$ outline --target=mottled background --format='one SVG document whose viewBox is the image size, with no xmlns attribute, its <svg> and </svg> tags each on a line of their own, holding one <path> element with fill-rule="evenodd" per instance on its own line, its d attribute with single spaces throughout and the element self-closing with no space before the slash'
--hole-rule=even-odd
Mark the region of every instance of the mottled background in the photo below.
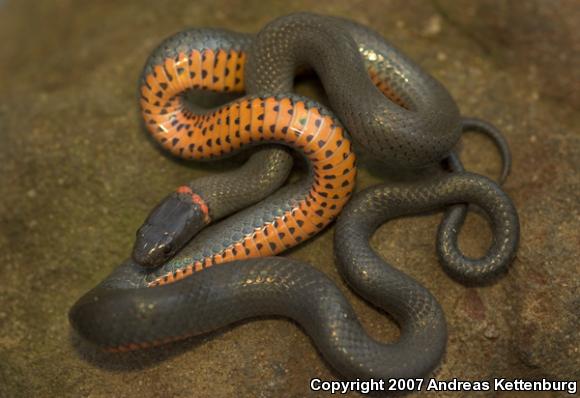
<svg viewBox="0 0 580 398">
<path fill-rule="evenodd" d="M 0 262 L 0 397 L 53 396 L 88 397 L 132 396 L 221 397 L 301 397 L 307 394 L 310 377 L 335 377 L 300 328 L 285 319 L 255 320 L 206 336 L 152 350 L 119 356 L 102 354 L 73 336 L 66 313 L 76 299 L 100 280 L 129 253 L 135 230 L 153 205 L 169 191 L 190 178 L 237 166 L 235 162 L 213 166 L 184 165 L 159 153 L 140 128 L 136 96 L 137 78 L 148 54 L 162 38 L 190 26 L 217 26 L 253 32 L 277 15 L 302 10 L 348 16 L 379 31 L 449 87 L 463 114 L 485 118 L 501 128 L 510 142 L 514 157 L 513 173 L 504 188 L 516 203 L 521 219 L 521 246 L 510 273 L 491 287 L 467 288 L 450 279 L 439 267 L 435 253 L 435 232 L 442 213 L 397 220 L 379 229 L 372 242 L 382 255 L 429 287 L 445 309 L 450 331 L 447 355 L 436 374 L 439 379 L 484 379 L 496 376 L 579 379 L 579 299 L 580 105 L 580 3 L 576 1 L 428 1 L 410 0 L 376 1 L 148 1 L 2 0 L 0 4 Z M 332 259 L 332 228 L 289 255 L 307 261 L 330 276 L 348 296 L 370 334 L 385 341 L 396 338 L 397 328 L 384 316 L 350 293 L 337 274 Z M 472 133 L 463 139 L 462 156 L 468 169 L 495 177 L 499 172 L 499 158 L 491 142 Z M 491 237 L 483 218 L 471 213 L 461 238 L 462 248 L 471 256 L 483 253 Z M 360 187 L 381 180 L 362 169 Z"/>
</svg>

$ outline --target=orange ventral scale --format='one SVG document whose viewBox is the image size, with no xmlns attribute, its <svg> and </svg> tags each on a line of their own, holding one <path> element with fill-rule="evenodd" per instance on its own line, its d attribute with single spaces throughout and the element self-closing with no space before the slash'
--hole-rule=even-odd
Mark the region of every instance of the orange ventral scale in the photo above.
<svg viewBox="0 0 580 398">
<path fill-rule="evenodd" d="M 355 158 L 350 142 L 343 129 L 331 115 L 321 110 L 313 103 L 298 97 L 244 97 L 214 110 L 204 113 L 193 113 L 184 100 L 184 93 L 191 89 L 207 90 L 219 92 L 242 92 L 245 58 L 244 52 L 206 49 L 201 51 L 196 50 L 166 59 L 162 64 L 153 66 L 151 73 L 145 76 L 141 91 L 141 107 L 146 126 L 154 138 L 175 156 L 196 160 L 216 158 L 260 142 L 283 143 L 302 153 L 313 166 L 313 183 L 308 193 L 291 208 L 224 249 L 220 252 L 155 279 L 150 286 L 174 282 L 204 268 L 225 262 L 255 257 L 275 255 L 315 235 L 336 217 L 348 200 L 353 190 L 356 175 Z M 204 203 L 201 197 L 191 199 Z M 184 193 L 190 188 L 182 187 Z M 189 189 L 188 194 L 195 195 Z"/>
</svg>

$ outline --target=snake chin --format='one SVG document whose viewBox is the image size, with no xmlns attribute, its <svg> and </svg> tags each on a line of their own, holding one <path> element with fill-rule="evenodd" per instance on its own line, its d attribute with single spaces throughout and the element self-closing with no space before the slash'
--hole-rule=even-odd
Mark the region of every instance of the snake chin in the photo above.
<svg viewBox="0 0 580 398">
<path fill-rule="evenodd" d="M 135 262 L 144 267 L 151 268 L 158 267 L 169 260 L 195 236 L 201 231 L 207 222 L 207 217 L 199 204 L 192 201 L 189 195 L 178 193 L 172 193 L 163 200 L 149 215 L 142 226 L 138 229 L 132 255 Z"/>
</svg>

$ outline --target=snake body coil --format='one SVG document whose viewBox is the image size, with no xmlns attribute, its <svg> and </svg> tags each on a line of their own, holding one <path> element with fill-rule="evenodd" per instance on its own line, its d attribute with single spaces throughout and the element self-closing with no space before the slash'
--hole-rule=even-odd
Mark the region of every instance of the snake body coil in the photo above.
<svg viewBox="0 0 580 398">
<path fill-rule="evenodd" d="M 364 297 L 393 316 L 401 328 L 401 338 L 391 345 L 378 342 L 366 335 L 349 304 L 330 280 L 309 266 L 284 258 L 257 258 L 276 254 L 316 234 L 336 217 L 352 194 L 356 170 L 354 154 L 343 124 L 363 150 L 391 165 L 422 166 L 448 156 L 460 133 L 463 121 L 446 89 L 370 30 L 348 21 L 308 14 L 297 14 L 274 21 L 255 37 L 214 29 L 188 31 L 169 38 L 151 56 L 143 72 L 140 94 L 145 125 L 162 146 L 178 157 L 199 160 L 219 158 L 256 144 L 277 143 L 292 147 L 308 161 L 308 177 L 269 196 L 286 179 L 292 160 L 286 151 L 270 148 L 253 155 L 244 169 L 254 174 L 241 180 L 239 172 L 197 180 L 177 190 L 155 210 L 139 232 L 133 258 L 156 268 L 146 268 L 128 259 L 74 305 L 70 313 L 71 323 L 80 334 L 106 349 L 126 351 L 211 331 L 248 317 L 280 314 L 300 322 L 327 361 L 346 378 L 420 377 L 434 368 L 445 350 L 446 330 L 443 314 L 435 299 L 423 287 L 381 260 L 368 245 L 368 239 L 377 226 L 386 219 L 457 203 L 445 242 L 455 239 L 463 220 L 466 202 L 478 204 L 489 216 L 498 242 L 489 249 L 495 265 L 482 271 L 480 275 L 505 267 L 517 247 L 518 222 L 512 203 L 492 181 L 465 172 L 426 182 L 374 188 L 357 195 L 339 219 L 335 240 L 339 270 L 347 282 Z M 305 65 L 313 67 L 321 79 L 338 119 L 323 107 L 307 99 L 290 94 L 295 69 Z M 186 101 L 187 90 L 240 91 L 246 88 L 248 95 L 209 111 Z M 188 242 L 179 235 L 163 230 L 174 226 L 196 237 Z M 246 206 L 251 206 L 206 228 L 210 221 L 218 220 Z M 460 258 L 457 246 L 452 244 L 444 250 Z M 267 187 L 239 187 L 247 182 Z M 151 245 L 151 237 L 160 239 Z"/>
<path fill-rule="evenodd" d="M 461 121 L 457 106 L 448 92 L 441 84 L 372 30 L 348 20 L 301 13 L 276 19 L 261 30 L 255 40 L 247 67 L 248 89 L 281 92 L 291 92 L 295 70 L 304 65 L 312 67 L 318 75 L 327 94 L 331 108 L 338 116 L 364 153 L 392 167 L 418 167 L 432 164 L 446 157 L 458 140 L 461 132 Z"/>
<path fill-rule="evenodd" d="M 163 147 L 182 158 L 200 160 L 222 157 L 237 151 L 240 147 L 265 141 L 284 143 L 301 150 L 301 146 L 321 144 L 312 134 L 302 134 L 302 140 L 288 135 L 273 134 L 270 130 L 277 128 L 292 132 L 299 117 L 291 120 L 278 102 L 282 98 L 290 99 L 295 71 L 301 67 L 311 67 L 317 72 L 339 119 L 365 153 L 391 166 L 416 167 L 434 163 L 449 155 L 461 132 L 462 121 L 454 101 L 442 85 L 371 30 L 346 20 L 301 13 L 277 19 L 265 27 L 252 41 L 250 36 L 217 29 L 193 30 L 180 33 L 166 40 L 150 57 L 142 75 L 141 104 L 146 125 L 153 136 Z M 233 212 L 256 202 L 280 186 L 289 172 L 286 165 L 276 174 L 270 163 L 264 163 L 262 172 L 270 172 L 265 180 L 272 185 L 250 185 L 255 191 L 232 189 L 241 183 L 226 177 L 224 181 L 205 179 L 192 182 L 188 188 L 194 195 L 194 202 L 205 202 L 209 213 L 207 219 L 219 220 Z M 142 265 L 161 266 L 204 226 L 201 221 L 191 227 L 186 239 L 164 226 L 155 227 L 153 220 L 166 218 L 164 211 L 161 215 L 153 214 L 140 231 L 135 245 L 134 259 Z M 209 112 L 184 101 L 186 90 L 240 91 L 245 88 L 249 94 L 272 97 L 267 101 L 252 101 L 242 107 L 228 106 Z M 285 202 L 284 211 L 291 211 L 295 202 L 302 200 L 308 187 L 314 192 L 334 183 L 327 181 L 316 188 L 308 178 L 303 184 L 289 190 L 280 201 Z M 309 213 L 315 220 L 321 211 L 324 219 L 314 221 L 315 229 L 299 236 L 305 240 L 326 225 L 340 211 L 340 202 L 332 212 L 314 203 L 309 206 Z M 253 218 L 273 223 L 272 215 L 259 206 L 253 208 Z M 273 156 L 278 164 L 290 162 L 290 157 L 278 151 Z M 226 248 L 221 244 L 219 251 L 213 253 L 216 262 L 220 262 Z M 305 133 L 315 126 L 297 126 Z M 323 153 L 333 150 L 333 144 L 328 144 Z M 240 133 L 248 139 L 241 146 Z M 268 246 L 272 241 L 255 243 Z M 269 116 L 267 121 L 254 119 Z M 229 248 L 238 242 L 231 241 Z"/>
<path fill-rule="evenodd" d="M 175 155 L 188 159 L 208 159 L 225 156 L 246 147 L 266 142 L 285 144 L 300 152 L 310 164 L 308 177 L 301 182 L 284 189 L 258 205 L 236 215 L 202 232 L 196 241 L 203 242 L 203 249 L 186 264 L 167 262 L 156 270 L 157 277 L 154 283 L 161 283 L 181 278 L 203 267 L 227 261 L 252 257 L 274 255 L 314 235 L 336 217 L 352 193 L 356 173 L 355 160 L 350 141 L 337 119 L 321 105 L 294 95 L 265 94 L 258 96 L 247 96 L 210 111 L 189 108 L 183 97 L 184 92 L 190 88 L 216 91 L 243 90 L 243 69 L 245 54 L 233 45 L 238 39 L 237 35 L 221 31 L 212 31 L 212 37 L 221 37 L 220 48 L 206 48 L 208 39 L 202 45 L 203 49 L 191 48 L 191 44 L 200 42 L 200 36 L 208 35 L 206 31 L 191 31 L 172 38 L 160 48 L 165 61 L 157 63 L 157 52 L 144 70 L 141 103 L 146 124 L 156 140 Z M 208 216 L 219 219 L 232 208 L 224 209 L 210 191 L 222 192 L 222 188 L 213 181 L 195 181 L 187 187 L 181 188 L 177 192 L 192 196 L 191 202 L 207 202 Z M 208 244 L 203 237 L 209 229 L 213 235 L 221 236 Z M 189 43 L 187 49 L 180 48 L 176 43 Z M 246 198 L 245 202 L 252 202 L 256 200 Z"/>
<path fill-rule="evenodd" d="M 446 329 L 444 317 L 440 307 L 428 291 L 409 277 L 384 262 L 369 246 L 368 239 L 377 227 L 387 220 L 407 214 L 431 210 L 454 203 L 476 203 L 490 216 L 494 232 L 511 245 L 517 244 L 517 221 L 511 201 L 493 182 L 484 177 L 467 173 L 445 176 L 419 186 L 412 184 L 373 187 L 360 193 L 346 207 L 337 224 L 335 242 L 340 273 L 355 291 L 393 316 L 401 328 L 401 338 L 390 345 L 375 341 L 364 331 L 351 307 L 337 288 L 326 276 L 305 264 L 279 257 L 249 259 L 211 268 L 168 285 L 148 289 L 135 270 L 139 267 L 129 261 L 120 266 L 98 286 L 81 298 L 70 311 L 72 325 L 86 338 L 106 348 L 121 351 L 146 347 L 215 330 L 240 320 L 258 316 L 281 315 L 293 319 L 302 325 L 317 347 L 330 364 L 347 378 L 407 378 L 423 376 L 437 365 L 445 349 Z M 415 199 L 414 205 L 402 204 L 410 198 Z"/>
</svg>

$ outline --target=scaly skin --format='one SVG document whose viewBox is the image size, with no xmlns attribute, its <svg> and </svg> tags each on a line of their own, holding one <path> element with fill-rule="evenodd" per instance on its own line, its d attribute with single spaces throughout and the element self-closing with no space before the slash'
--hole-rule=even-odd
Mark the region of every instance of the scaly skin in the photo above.
<svg viewBox="0 0 580 398">
<path fill-rule="evenodd" d="M 245 318 L 267 315 L 284 315 L 300 323 L 332 367 L 348 378 L 422 377 L 436 366 L 445 350 L 446 330 L 443 314 L 435 299 L 422 286 L 385 263 L 368 247 L 368 239 L 379 223 L 401 215 L 457 204 L 444 238 L 449 242 L 456 238 L 468 203 L 475 203 L 489 215 L 497 240 L 489 251 L 494 266 L 480 271 L 478 277 L 494 276 L 512 260 L 518 242 L 518 218 L 510 199 L 490 180 L 467 173 L 456 173 L 428 182 L 373 188 L 358 195 L 339 219 L 335 240 L 339 269 L 346 280 L 359 294 L 394 316 L 401 328 L 401 339 L 389 345 L 376 342 L 365 333 L 342 294 L 324 275 L 297 261 L 278 258 L 254 258 L 276 254 L 316 234 L 338 215 L 353 190 L 355 167 L 349 139 L 340 125 L 346 125 L 361 148 L 393 165 L 420 166 L 449 156 L 464 124 L 451 97 L 441 85 L 368 29 L 347 21 L 299 13 L 270 23 L 254 40 L 247 65 L 243 61 L 249 37 L 221 30 L 193 30 L 171 37 L 155 51 L 144 70 L 140 97 L 146 126 L 162 146 L 177 156 L 199 160 L 226 156 L 251 145 L 267 142 L 287 145 L 300 152 L 309 164 L 309 175 L 301 182 L 285 187 L 263 201 L 206 228 L 172 259 L 155 269 L 145 269 L 129 259 L 75 304 L 70 313 L 71 323 L 81 335 L 107 349 L 122 351 L 140 348 L 211 331 Z M 209 178 L 191 183 L 179 192 L 192 192 L 192 200 L 207 206 L 207 215 L 215 220 L 257 201 L 286 179 L 288 166 L 277 173 L 265 163 L 270 187 L 244 199 L 224 184 L 235 182 L 223 175 L 217 184 Z M 340 121 L 320 105 L 289 93 L 295 68 L 304 64 L 312 66 L 320 77 Z M 187 88 L 231 91 L 245 88 L 249 95 L 210 111 L 186 105 L 181 95 Z M 277 161 L 290 160 L 286 153 L 278 151 Z M 464 265 L 456 254 L 451 261 L 460 268 Z M 450 245 L 449 253 L 458 253 L 457 245 Z"/>
<path fill-rule="evenodd" d="M 337 287 L 323 274 L 309 266 L 294 260 L 277 257 L 248 259 L 210 268 L 191 277 L 164 286 L 146 288 L 136 270 L 143 269 L 129 260 L 119 267 L 98 286 L 81 298 L 70 311 L 71 324 L 86 338 L 112 351 L 124 351 L 148 347 L 177 339 L 209 332 L 244 319 L 260 316 L 277 315 L 288 317 L 301 324 L 330 365 L 348 379 L 361 378 L 412 378 L 424 376 L 438 364 L 444 352 L 446 343 L 446 327 L 443 313 L 438 303 L 425 288 L 387 263 L 371 249 L 368 240 L 379 225 L 393 218 L 428 211 L 456 203 L 473 203 L 481 207 L 490 218 L 496 240 L 493 249 L 511 256 L 516 252 L 519 223 L 510 199 L 488 178 L 468 173 L 445 175 L 421 185 L 415 183 L 372 187 L 360 193 L 346 206 L 336 225 L 335 246 L 338 268 L 341 275 L 356 292 L 393 316 L 401 329 L 401 337 L 393 343 L 381 343 L 374 340 L 364 331 L 351 307 Z"/>
</svg>

